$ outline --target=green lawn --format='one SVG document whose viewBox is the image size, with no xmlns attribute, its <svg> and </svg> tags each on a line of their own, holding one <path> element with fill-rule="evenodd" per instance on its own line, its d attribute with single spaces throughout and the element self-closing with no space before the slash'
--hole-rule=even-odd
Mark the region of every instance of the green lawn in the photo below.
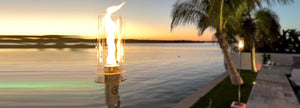
<svg viewBox="0 0 300 108">
<path fill-rule="evenodd" d="M 228 76 L 214 88 L 208 93 L 196 102 L 191 108 L 230 108 L 231 103 L 238 100 L 238 86 L 236 86 L 232 85 L 230 80 L 229 76 Z M 245 70 L 241 70 L 241 75 L 244 81 L 244 83 L 241 87 L 241 102 L 242 102 L 246 103 L 249 96 L 252 88 L 253 86 L 253 82 L 255 81 L 257 74 L 250 71 Z"/>
</svg>

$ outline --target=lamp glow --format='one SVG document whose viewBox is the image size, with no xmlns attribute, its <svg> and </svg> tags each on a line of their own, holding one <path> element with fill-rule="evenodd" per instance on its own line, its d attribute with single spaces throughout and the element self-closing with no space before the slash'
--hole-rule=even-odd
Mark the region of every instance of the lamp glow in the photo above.
<svg viewBox="0 0 300 108">
<path fill-rule="evenodd" d="M 243 50 L 244 46 L 244 39 L 242 38 L 240 38 L 238 42 L 238 48 L 239 50 Z"/>
</svg>

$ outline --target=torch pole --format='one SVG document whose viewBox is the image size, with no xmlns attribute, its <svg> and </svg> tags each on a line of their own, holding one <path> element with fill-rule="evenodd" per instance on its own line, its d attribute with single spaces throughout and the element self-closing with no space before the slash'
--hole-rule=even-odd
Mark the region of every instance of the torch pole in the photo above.
<svg viewBox="0 0 300 108">
<path fill-rule="evenodd" d="M 240 99 L 241 95 L 240 90 L 240 84 L 241 86 L 240 82 L 241 83 L 240 81 L 241 77 L 240 79 L 241 75 L 240 73 L 241 71 L 241 50 L 239 50 L 239 59 L 240 57 L 239 66 L 239 76 L 238 83 L 239 81 L 238 88 L 238 103 L 240 106 Z"/>
</svg>

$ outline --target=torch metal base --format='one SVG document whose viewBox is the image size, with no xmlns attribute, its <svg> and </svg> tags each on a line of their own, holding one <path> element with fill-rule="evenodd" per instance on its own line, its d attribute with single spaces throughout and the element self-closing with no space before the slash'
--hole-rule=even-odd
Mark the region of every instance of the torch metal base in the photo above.
<svg viewBox="0 0 300 108">
<path fill-rule="evenodd" d="M 231 108 L 246 108 L 246 103 L 240 103 L 242 102 L 239 103 L 235 101 L 233 101 L 231 105 Z"/>
<path fill-rule="evenodd" d="M 125 70 L 120 70 L 118 71 L 113 73 L 99 72 L 95 72 L 96 74 L 101 75 L 115 75 L 122 74 L 128 72 Z"/>
<path fill-rule="evenodd" d="M 99 83 L 117 83 L 125 81 L 126 79 L 122 74 L 126 72 L 126 70 L 122 70 L 118 67 L 105 67 L 104 72 L 96 72 L 96 74 L 100 75 L 96 81 L 94 82 Z"/>
<path fill-rule="evenodd" d="M 103 75 L 115 75 L 122 74 L 128 72 L 126 70 L 122 70 L 118 67 L 105 67 L 105 68 L 104 72 L 100 71 L 101 72 L 96 72 L 96 74 Z"/>
</svg>

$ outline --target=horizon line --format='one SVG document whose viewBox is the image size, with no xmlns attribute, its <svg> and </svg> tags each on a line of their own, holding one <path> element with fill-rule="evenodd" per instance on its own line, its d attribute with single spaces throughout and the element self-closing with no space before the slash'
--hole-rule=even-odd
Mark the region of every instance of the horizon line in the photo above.
<svg viewBox="0 0 300 108">
<path fill-rule="evenodd" d="M 4 38 L 15 37 L 13 36 L 17 37 L 20 36 L 20 37 L 24 36 L 25 37 L 36 37 L 51 36 L 60 36 L 64 37 L 62 36 L 71 37 L 76 37 L 82 39 L 97 39 L 97 36 L 93 37 L 93 38 L 89 36 L 77 35 L 59 35 L 55 34 L 41 35 L 10 35 L 12 34 L 8 35 L 4 35 L 2 34 L 1 33 L 0 38 L 4 36 L 8 36 Z M 184 39 L 170 39 L 172 40 L 168 39 L 145 39 L 129 38 L 122 38 L 125 40 L 140 40 L 155 41 L 187 41 L 202 42 L 216 42 L 216 40 L 194 40 L 186 39 L 188 40 Z"/>
</svg>

